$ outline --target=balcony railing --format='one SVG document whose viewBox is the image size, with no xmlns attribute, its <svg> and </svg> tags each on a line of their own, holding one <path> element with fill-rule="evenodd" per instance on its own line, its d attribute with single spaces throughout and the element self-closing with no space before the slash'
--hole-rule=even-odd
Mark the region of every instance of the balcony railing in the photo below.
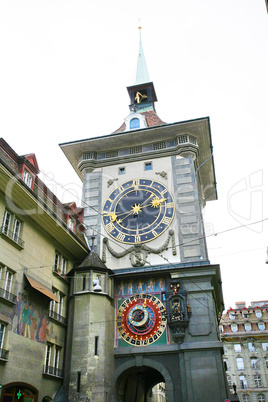
<svg viewBox="0 0 268 402">
<path fill-rule="evenodd" d="M 0 288 L 0 297 L 1 297 L 7 300 L 13 302 L 11 303 L 16 303 L 17 297 L 17 296 L 9 292 L 4 289 Z"/>
<path fill-rule="evenodd" d="M 4 360 L 8 360 L 9 351 L 4 349 L 0 349 L 0 359 Z"/>
<path fill-rule="evenodd" d="M 66 318 L 64 317 L 52 310 L 49 310 L 49 317 L 50 317 L 64 324 L 66 324 Z"/>
<path fill-rule="evenodd" d="M 5 236 L 9 239 L 11 240 L 22 248 L 24 248 L 24 241 L 19 238 L 15 233 L 10 230 L 6 230 L 8 229 L 4 226 L 2 226 L 0 230 L 0 235 L 4 235 Z"/>
<path fill-rule="evenodd" d="M 44 365 L 43 372 L 43 374 L 46 374 L 61 378 L 63 378 L 63 370 L 61 369 L 55 368 L 57 367 L 48 366 Z"/>
</svg>

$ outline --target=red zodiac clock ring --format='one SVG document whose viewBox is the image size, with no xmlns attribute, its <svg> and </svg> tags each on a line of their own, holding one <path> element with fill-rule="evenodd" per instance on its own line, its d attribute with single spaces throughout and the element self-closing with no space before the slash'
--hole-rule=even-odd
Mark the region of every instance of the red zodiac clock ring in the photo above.
<svg viewBox="0 0 268 402">
<path fill-rule="evenodd" d="M 117 314 L 117 328 L 120 335 L 125 341 L 134 346 L 145 346 L 151 344 L 159 339 L 163 333 L 166 327 L 165 307 L 161 301 L 155 296 L 148 294 L 137 294 L 130 297 L 123 302 L 119 308 Z"/>
</svg>

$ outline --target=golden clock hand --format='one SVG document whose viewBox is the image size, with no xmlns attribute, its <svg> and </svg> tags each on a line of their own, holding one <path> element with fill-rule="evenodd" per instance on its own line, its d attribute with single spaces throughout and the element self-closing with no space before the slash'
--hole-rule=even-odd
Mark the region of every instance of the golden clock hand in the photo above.
<svg viewBox="0 0 268 402">
<path fill-rule="evenodd" d="M 154 198 L 151 202 L 151 207 L 156 208 L 160 207 L 161 203 L 167 200 L 166 198 L 158 199 L 160 198 Z"/>
</svg>

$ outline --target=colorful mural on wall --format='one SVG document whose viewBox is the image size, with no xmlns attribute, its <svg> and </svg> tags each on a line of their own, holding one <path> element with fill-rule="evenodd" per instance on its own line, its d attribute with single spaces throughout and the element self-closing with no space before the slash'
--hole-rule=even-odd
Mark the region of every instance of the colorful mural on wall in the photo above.
<svg viewBox="0 0 268 402">
<path fill-rule="evenodd" d="M 161 278 L 157 280 L 153 279 L 151 279 L 144 281 L 143 279 L 128 281 L 121 281 L 121 283 L 115 287 L 115 295 L 118 296 L 127 296 L 136 293 L 145 293 L 164 292 L 166 289 L 165 283 L 165 279 Z"/>
<path fill-rule="evenodd" d="M 17 299 L 17 303 L 14 307 L 12 317 L 11 327 L 11 331 L 19 335 L 23 336 L 32 340 L 44 343 L 48 341 L 56 341 L 57 337 L 54 333 L 53 324 L 49 321 L 48 312 L 48 308 L 43 308 L 39 305 L 37 305 L 29 299 L 28 295 L 23 293 L 19 293 Z"/>
</svg>

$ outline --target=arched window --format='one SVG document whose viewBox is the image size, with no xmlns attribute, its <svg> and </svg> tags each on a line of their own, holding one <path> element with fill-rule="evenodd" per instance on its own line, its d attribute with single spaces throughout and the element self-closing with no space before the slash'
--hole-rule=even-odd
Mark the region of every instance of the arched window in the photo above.
<svg viewBox="0 0 268 402">
<path fill-rule="evenodd" d="M 243 397 L 243 402 L 250 402 L 250 398 L 249 395 L 244 394 Z"/>
<path fill-rule="evenodd" d="M 130 122 L 130 129 L 140 128 L 140 120 L 137 118 L 133 118 Z"/>
<path fill-rule="evenodd" d="M 257 399 L 258 401 L 259 402 L 265 402 L 266 400 L 265 401 L 265 396 L 261 394 L 259 394 L 257 398 L 259 399 Z"/>
</svg>

